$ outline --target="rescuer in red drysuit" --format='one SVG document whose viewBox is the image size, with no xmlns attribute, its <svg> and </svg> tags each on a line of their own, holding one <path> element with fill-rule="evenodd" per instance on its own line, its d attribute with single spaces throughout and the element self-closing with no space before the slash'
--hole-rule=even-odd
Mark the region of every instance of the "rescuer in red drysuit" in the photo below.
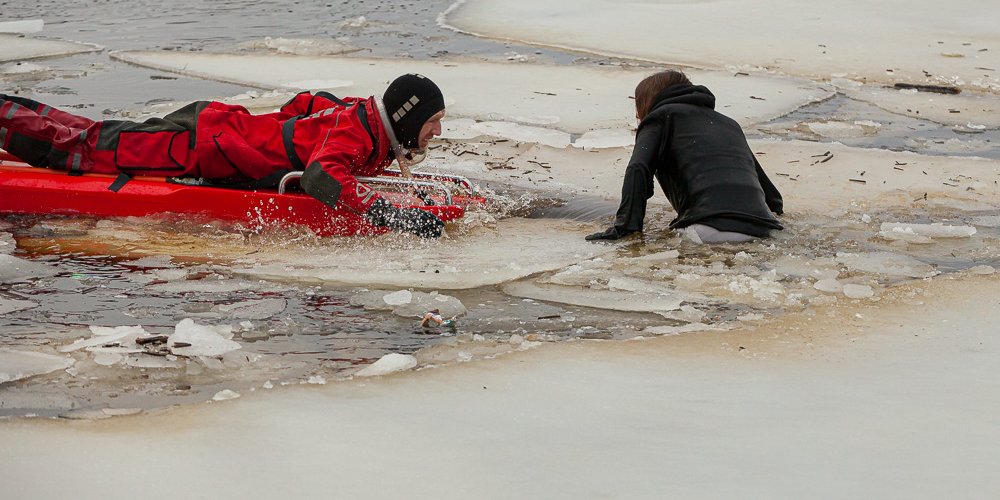
<svg viewBox="0 0 1000 500">
<path fill-rule="evenodd" d="M 371 224 L 428 237 L 439 237 L 444 224 L 437 216 L 420 209 L 400 209 L 389 203 L 368 186 L 356 180 L 355 176 L 378 176 L 395 158 L 404 170 L 421 159 L 429 140 L 440 134 L 445 108 L 442 92 L 430 79 L 411 73 L 393 80 L 382 97 L 339 99 L 326 92 L 298 94 L 275 113 L 252 115 L 244 107 L 208 101 L 197 101 L 162 117 L 139 122 L 115 120 L 93 121 L 26 98 L 0 94 L 0 148 L 35 166 L 68 171 L 70 175 L 95 173 L 119 175 L 115 190 L 134 175 L 202 178 L 213 184 L 249 188 L 275 186 L 282 176 L 291 171 L 303 171 L 301 186 L 307 193 L 331 207 L 342 206 L 364 215 Z"/>
</svg>

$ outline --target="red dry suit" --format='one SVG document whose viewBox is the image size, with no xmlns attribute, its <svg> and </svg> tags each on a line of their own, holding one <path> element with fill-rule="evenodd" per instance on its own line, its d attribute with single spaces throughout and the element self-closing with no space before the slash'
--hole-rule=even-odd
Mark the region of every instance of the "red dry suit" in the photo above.
<svg viewBox="0 0 1000 500">
<path fill-rule="evenodd" d="M 232 184 L 247 187 L 273 186 L 288 171 L 303 170 L 302 185 L 308 193 L 330 206 L 340 204 L 363 214 L 379 196 L 372 189 L 356 180 L 354 176 L 377 176 L 392 162 L 390 142 L 382 123 L 374 98 L 347 98 L 342 100 L 324 92 L 304 92 L 297 95 L 276 112 L 254 116 L 241 106 L 205 101 L 192 103 L 163 117 L 139 122 L 114 120 L 94 121 L 21 97 L 0 95 L 0 147 L 32 165 L 68 171 L 72 174 L 93 173 L 202 178 L 218 185 Z"/>
</svg>

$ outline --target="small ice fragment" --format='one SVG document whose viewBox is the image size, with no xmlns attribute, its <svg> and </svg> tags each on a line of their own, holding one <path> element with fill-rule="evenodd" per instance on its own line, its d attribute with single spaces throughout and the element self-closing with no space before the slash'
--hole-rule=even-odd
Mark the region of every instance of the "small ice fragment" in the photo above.
<svg viewBox="0 0 1000 500">
<path fill-rule="evenodd" d="M 324 385 L 328 382 L 326 380 L 323 376 L 313 375 L 315 376 L 310 376 L 307 382 L 308 384 Z"/>
<path fill-rule="evenodd" d="M 240 397 L 240 394 L 234 391 L 226 389 L 216 393 L 212 399 L 215 401 L 222 401 L 234 399 Z"/>
<path fill-rule="evenodd" d="M 203 357 L 218 356 L 242 347 L 239 343 L 229 340 L 220 334 L 219 330 L 210 326 L 196 324 L 192 319 L 186 318 L 175 326 L 175 332 L 168 337 L 168 345 L 173 354 L 191 357 L 199 356 Z"/>
<path fill-rule="evenodd" d="M 864 223 L 870 223 L 872 219 L 870 215 L 868 214 L 863 214 L 861 217 L 861 221 Z"/>
<path fill-rule="evenodd" d="M 273 384 L 269 379 L 262 384 L 262 387 L 265 389 L 271 389 L 275 386 Z"/>
<path fill-rule="evenodd" d="M 994 267 L 987 265 L 978 265 L 968 269 L 972 274 L 981 275 L 993 275 L 996 271 Z"/>
<path fill-rule="evenodd" d="M 874 296 L 874 290 L 869 285 L 845 284 L 843 287 L 843 292 L 846 297 L 854 299 L 867 298 Z"/>
<path fill-rule="evenodd" d="M 119 363 L 123 358 L 122 354 L 113 352 L 96 352 L 94 356 L 94 362 L 99 365 L 106 366 L 110 366 Z"/>
<path fill-rule="evenodd" d="M 843 286 L 838 280 L 834 279 L 820 279 L 812 286 L 816 289 L 824 292 L 833 293 L 837 293 L 842 292 Z"/>
<path fill-rule="evenodd" d="M 582 136 L 572 143 L 572 146 L 578 148 L 589 148 L 594 149 L 613 148 L 628 147 L 633 145 L 635 141 L 635 135 L 628 129 L 604 129 L 585 132 Z"/>
<path fill-rule="evenodd" d="M 395 372 L 408 370 L 414 368 L 417 364 L 417 360 L 414 356 L 395 353 L 390 353 L 383 356 L 374 363 L 357 372 L 355 375 L 363 377 L 378 376 L 384 375 Z"/>
</svg>

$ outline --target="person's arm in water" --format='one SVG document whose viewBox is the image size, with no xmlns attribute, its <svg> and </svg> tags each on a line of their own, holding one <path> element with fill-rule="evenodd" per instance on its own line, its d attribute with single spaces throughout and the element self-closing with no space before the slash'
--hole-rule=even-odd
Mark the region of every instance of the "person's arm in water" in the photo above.
<svg viewBox="0 0 1000 500">
<path fill-rule="evenodd" d="M 767 176 L 759 162 L 754 158 L 756 172 L 760 185 L 764 192 L 766 204 L 771 211 L 778 215 L 783 214 L 783 200 L 780 193 Z"/>
<path fill-rule="evenodd" d="M 300 182 L 306 193 L 331 207 L 343 206 L 364 216 L 373 225 L 411 233 L 424 237 L 437 237 L 441 235 L 444 224 L 438 217 L 427 211 L 416 208 L 398 208 L 384 199 L 372 188 L 358 181 L 352 173 L 353 167 L 364 164 L 374 147 L 364 130 L 357 130 L 351 135 L 345 132 L 329 139 L 309 160 Z"/>
<path fill-rule="evenodd" d="M 642 232 L 647 202 L 654 192 L 654 178 L 661 140 L 663 135 L 663 126 L 660 122 L 641 127 L 637 135 L 635 146 L 625 173 L 622 190 L 621 202 L 616 215 L 614 225 L 604 231 L 586 236 L 585 240 L 615 240 L 636 232 Z"/>
</svg>

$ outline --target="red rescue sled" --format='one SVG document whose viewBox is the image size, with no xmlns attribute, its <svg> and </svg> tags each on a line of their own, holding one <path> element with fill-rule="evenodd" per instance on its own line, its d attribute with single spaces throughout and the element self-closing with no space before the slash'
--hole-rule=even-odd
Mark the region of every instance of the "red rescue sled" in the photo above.
<svg viewBox="0 0 1000 500">
<path fill-rule="evenodd" d="M 249 228 L 272 227 L 293 224 L 306 226 L 319 236 L 373 235 L 383 233 L 389 229 L 370 225 L 360 214 L 344 208 L 333 209 L 302 192 L 285 192 L 285 185 L 302 174 L 290 173 L 276 190 L 246 190 L 200 185 L 188 179 L 170 179 L 147 177 L 134 177 L 116 192 L 108 189 L 117 177 L 111 175 L 91 174 L 71 176 L 64 172 L 31 167 L 0 149 L 0 214 L 82 215 L 104 217 L 147 216 L 165 214 L 179 214 L 244 224 Z M 466 179 L 456 176 L 416 174 L 413 180 L 400 178 L 398 172 L 390 172 L 388 177 L 358 178 L 376 187 L 386 199 L 401 207 L 416 207 L 432 212 L 446 222 L 464 217 L 466 205 L 481 202 Z M 411 194 L 417 190 L 434 192 L 422 197 Z M 452 195 L 452 188 L 464 191 L 462 195 Z"/>
</svg>

